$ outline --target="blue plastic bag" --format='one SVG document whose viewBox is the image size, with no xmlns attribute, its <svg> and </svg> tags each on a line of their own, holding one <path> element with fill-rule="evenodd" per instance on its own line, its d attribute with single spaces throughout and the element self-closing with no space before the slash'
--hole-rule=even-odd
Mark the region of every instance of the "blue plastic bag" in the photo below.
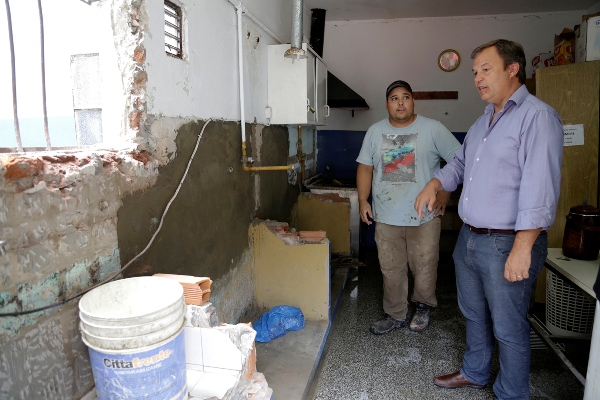
<svg viewBox="0 0 600 400">
<path fill-rule="evenodd" d="M 305 323 L 304 316 L 300 309 L 292 306 L 283 305 L 273 307 L 270 311 L 263 313 L 253 326 L 257 333 L 256 334 L 255 340 L 259 342 L 268 342 L 285 334 L 287 330 L 299 330 L 303 328 Z"/>
</svg>

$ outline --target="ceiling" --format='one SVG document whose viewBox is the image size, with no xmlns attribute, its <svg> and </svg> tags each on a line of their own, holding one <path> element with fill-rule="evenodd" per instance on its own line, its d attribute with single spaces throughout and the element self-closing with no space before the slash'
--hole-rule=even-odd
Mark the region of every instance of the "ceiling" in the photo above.
<svg viewBox="0 0 600 400">
<path fill-rule="evenodd" d="M 520 14 L 562 11 L 587 10 L 599 0 L 502 0 L 498 1 L 482 0 L 366 0 L 304 0 L 305 5 L 308 9 L 319 8 L 327 10 L 326 15 L 326 21 L 389 19 L 435 17 L 467 16 L 474 15 Z"/>
</svg>

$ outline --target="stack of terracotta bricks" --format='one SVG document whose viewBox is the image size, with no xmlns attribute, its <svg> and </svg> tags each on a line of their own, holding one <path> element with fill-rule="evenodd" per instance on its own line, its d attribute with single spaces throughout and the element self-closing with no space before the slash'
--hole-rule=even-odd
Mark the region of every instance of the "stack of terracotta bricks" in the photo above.
<svg viewBox="0 0 600 400">
<path fill-rule="evenodd" d="M 267 225 L 268 229 L 287 244 L 290 245 L 299 245 L 309 243 L 324 243 L 326 238 L 326 231 L 322 230 L 312 231 L 296 231 L 296 229 L 290 227 L 285 223 L 274 223 Z"/>
<path fill-rule="evenodd" d="M 211 279 L 207 277 L 198 277 L 186 275 L 166 274 L 158 273 L 153 275 L 172 279 L 178 281 L 183 287 L 184 291 L 185 303 L 188 305 L 196 305 L 200 306 L 209 301 L 210 299 L 210 287 L 212 283 Z"/>
<path fill-rule="evenodd" d="M 280 224 L 276 225 L 271 225 L 267 228 L 287 244 L 290 245 L 300 245 L 299 237 L 298 234 L 294 228 L 290 229 L 290 227 L 286 224 Z"/>
<path fill-rule="evenodd" d="M 319 230 L 315 231 L 299 231 L 299 238 L 301 243 L 323 243 L 326 238 L 326 231 L 322 230 Z"/>
</svg>

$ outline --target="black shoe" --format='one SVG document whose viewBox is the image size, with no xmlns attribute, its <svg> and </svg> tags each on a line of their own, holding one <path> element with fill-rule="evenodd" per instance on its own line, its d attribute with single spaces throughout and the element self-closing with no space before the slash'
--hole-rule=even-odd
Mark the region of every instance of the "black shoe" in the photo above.
<svg viewBox="0 0 600 400">
<path fill-rule="evenodd" d="M 386 313 L 383 318 L 373 323 L 370 329 L 371 333 L 378 335 L 386 334 L 397 328 L 403 328 L 407 325 L 405 320 L 397 320 Z"/>
<path fill-rule="evenodd" d="M 410 323 L 410 330 L 417 332 L 423 331 L 429 324 L 431 317 L 431 306 L 423 303 L 417 303 L 417 307 Z"/>
</svg>

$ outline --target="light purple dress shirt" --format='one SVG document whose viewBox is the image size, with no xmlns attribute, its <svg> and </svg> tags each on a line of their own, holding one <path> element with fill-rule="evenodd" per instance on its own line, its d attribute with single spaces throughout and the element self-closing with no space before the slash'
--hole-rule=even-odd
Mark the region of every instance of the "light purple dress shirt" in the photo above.
<svg viewBox="0 0 600 400">
<path fill-rule="evenodd" d="M 555 110 L 528 92 L 523 84 L 510 98 L 490 125 L 494 109 L 493 104 L 488 104 L 483 115 L 471 126 L 462 145 L 451 162 L 434 174 L 446 191 L 453 191 L 463 182 L 463 187 L 458 208 L 459 214 L 464 223 L 479 228 L 523 230 L 542 228 L 548 229 L 554 220 L 559 197 L 564 134 L 561 120 Z"/>
</svg>

